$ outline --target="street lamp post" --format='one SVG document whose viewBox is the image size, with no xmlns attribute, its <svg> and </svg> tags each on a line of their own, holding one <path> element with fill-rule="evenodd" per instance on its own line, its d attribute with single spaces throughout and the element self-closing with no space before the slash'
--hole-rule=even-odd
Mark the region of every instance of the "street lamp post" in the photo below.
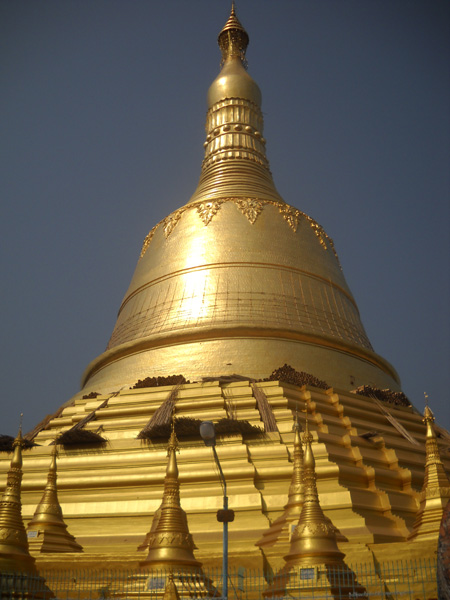
<svg viewBox="0 0 450 600">
<path fill-rule="evenodd" d="M 213 421 L 203 421 L 200 426 L 200 434 L 206 446 L 212 447 L 214 459 L 219 471 L 223 490 L 223 509 L 217 511 L 217 520 L 223 523 L 223 558 L 222 575 L 223 579 L 222 592 L 222 599 L 228 600 L 228 523 L 234 521 L 234 511 L 228 508 L 227 485 L 215 447 L 216 443 L 216 437 Z"/>
</svg>

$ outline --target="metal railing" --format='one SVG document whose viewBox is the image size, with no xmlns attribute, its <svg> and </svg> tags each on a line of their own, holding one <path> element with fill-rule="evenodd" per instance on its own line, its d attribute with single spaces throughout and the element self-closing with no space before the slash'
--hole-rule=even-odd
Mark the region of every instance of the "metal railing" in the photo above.
<svg viewBox="0 0 450 600">
<path fill-rule="evenodd" d="M 423 558 L 418 560 L 353 565 L 346 568 L 304 567 L 285 573 L 273 574 L 241 567 L 229 570 L 228 593 L 230 600 L 310 599 L 319 600 L 436 600 L 438 596 L 436 578 L 436 560 Z M 137 599 L 162 600 L 169 575 L 168 571 L 156 571 L 81 570 L 43 570 L 38 574 L 0 573 L 0 600 L 25 598 L 36 600 L 54 597 L 60 600 L 90 600 Z M 222 570 L 205 569 L 201 572 L 194 574 L 175 571 L 170 571 L 181 600 L 192 598 L 222 598 Z"/>
</svg>

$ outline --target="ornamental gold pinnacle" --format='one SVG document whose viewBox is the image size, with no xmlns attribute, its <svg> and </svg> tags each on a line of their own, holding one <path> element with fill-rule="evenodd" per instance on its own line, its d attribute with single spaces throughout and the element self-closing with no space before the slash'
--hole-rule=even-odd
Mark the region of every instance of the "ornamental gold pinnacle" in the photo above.
<svg viewBox="0 0 450 600">
<path fill-rule="evenodd" d="M 21 508 L 22 456 L 22 450 L 24 442 L 20 425 L 18 434 L 13 443 L 13 455 L 8 473 L 6 486 L 0 504 L 0 572 L 18 572 L 37 573 L 35 562 L 29 552 L 27 537 L 22 517 Z"/>
<path fill-rule="evenodd" d="M 428 405 L 428 397 L 425 393 L 426 404 L 422 421 L 426 427 L 426 435 L 425 446 L 426 452 L 424 481 L 420 497 L 420 502 L 413 528 L 408 538 L 409 540 L 420 541 L 427 539 L 437 539 L 443 512 L 447 503 L 450 499 L 450 482 L 446 474 L 440 455 L 434 424 L 434 415 Z"/>
<path fill-rule="evenodd" d="M 29 544 L 32 551 L 43 552 L 82 552 L 83 548 L 76 542 L 74 537 L 67 530 L 67 526 L 64 520 L 62 510 L 58 499 L 57 486 L 57 447 L 55 443 L 52 450 L 51 461 L 47 478 L 47 483 L 42 497 L 35 511 L 33 518 L 28 524 L 27 529 L 29 537 Z M 30 535 L 30 532 L 36 532 Z"/>
<path fill-rule="evenodd" d="M 284 509 L 289 509 L 292 507 L 302 508 L 304 499 L 303 480 L 303 451 L 300 436 L 301 429 L 298 420 L 298 416 L 296 413 L 296 416 L 293 428 L 294 432 L 294 461 L 292 478 L 289 490 L 288 501 Z"/>
<path fill-rule="evenodd" d="M 273 546 L 284 539 L 288 540 L 290 527 L 297 522 L 303 505 L 303 451 L 300 436 L 301 430 L 296 413 L 293 427 L 294 435 L 293 464 L 293 470 L 288 495 L 288 499 L 283 512 L 271 525 L 268 529 L 264 531 L 262 536 L 255 544 L 264 550 L 269 547 Z"/>
<path fill-rule="evenodd" d="M 285 559 L 287 568 L 300 565 L 333 564 L 343 564 L 344 554 L 339 550 L 336 539 L 337 530 L 330 520 L 324 514 L 320 505 L 316 482 L 315 461 L 311 445 L 313 438 L 309 430 L 307 415 L 305 421 L 305 432 L 303 437 L 305 446 L 303 465 L 303 505 L 297 526 L 294 531 L 289 552 Z"/>
<path fill-rule="evenodd" d="M 163 499 L 159 509 L 159 516 L 157 525 L 150 533 L 147 538 L 149 552 L 146 558 L 139 566 L 146 568 L 166 568 L 198 572 L 201 567 L 201 563 L 195 559 L 193 552 L 196 548 L 189 530 L 185 511 L 181 508 L 180 495 L 179 475 L 176 457 L 176 453 L 178 449 L 178 442 L 172 421 L 172 429 L 167 449 L 168 461 L 164 485 Z"/>
</svg>

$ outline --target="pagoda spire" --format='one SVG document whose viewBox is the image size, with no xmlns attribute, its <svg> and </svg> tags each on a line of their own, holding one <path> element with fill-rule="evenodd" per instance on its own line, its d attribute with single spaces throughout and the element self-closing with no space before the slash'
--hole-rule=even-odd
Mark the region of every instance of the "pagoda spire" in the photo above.
<svg viewBox="0 0 450 600">
<path fill-rule="evenodd" d="M 293 428 L 294 435 L 293 456 L 293 470 L 288 495 L 288 499 L 283 512 L 263 534 L 256 544 L 259 547 L 263 550 L 276 544 L 281 538 L 285 538 L 285 541 L 288 542 L 291 524 L 297 522 L 303 505 L 304 494 L 303 491 L 303 451 L 300 436 L 301 429 L 296 412 Z"/>
<path fill-rule="evenodd" d="M 288 501 L 284 508 L 289 510 L 294 509 L 299 509 L 303 506 L 304 498 L 303 471 L 303 459 L 304 459 L 302 446 L 300 436 L 301 428 L 298 419 L 298 414 L 296 413 L 293 429 L 294 433 L 294 449 L 293 453 L 294 457 L 293 472 L 288 497 Z"/>
<path fill-rule="evenodd" d="M 273 582 L 264 593 L 264 597 L 283 597 L 291 595 L 298 596 L 309 592 L 322 593 L 332 598 L 350 598 L 356 595 L 365 595 L 365 589 L 359 585 L 354 574 L 343 560 L 345 555 L 339 549 L 337 543 L 337 535 L 338 531 L 329 518 L 325 516 L 321 507 L 318 494 L 316 481 L 315 462 L 312 446 L 313 437 L 309 431 L 308 418 L 305 414 L 305 432 L 303 437 L 305 448 L 303 464 L 303 505 L 298 524 L 294 531 L 289 552 L 285 557 L 286 564 L 275 577 Z M 308 571 L 308 581 L 303 581 L 302 568 Z M 300 579 L 297 572 L 300 568 Z"/>
<path fill-rule="evenodd" d="M 180 600 L 180 596 L 176 585 L 174 581 L 173 571 L 170 571 L 167 578 L 166 583 L 165 589 L 163 597 L 163 600 Z"/>
<path fill-rule="evenodd" d="M 263 133 L 263 117 L 261 109 L 261 93 L 257 84 L 247 72 L 246 51 L 249 41 L 249 36 L 237 17 L 233 2 L 230 15 L 218 37 L 218 44 L 222 53 L 221 71 L 209 88 L 207 100 L 208 106 L 206 129 L 205 154 L 199 184 L 188 204 L 210 201 L 222 202 L 228 198 L 243 198 L 258 201 L 262 200 L 285 204 L 275 188 L 266 155 Z"/>
<path fill-rule="evenodd" d="M 245 54 L 249 41 L 249 36 L 237 17 L 235 6 L 235 2 L 233 1 L 229 18 L 219 34 L 218 39 L 218 44 L 222 53 L 222 60 L 224 64 L 227 59 L 233 57 L 238 57 L 245 66 Z"/>
<path fill-rule="evenodd" d="M 438 539 L 441 520 L 446 505 L 450 498 L 450 482 L 445 471 L 440 455 L 434 424 L 435 418 L 427 402 L 425 407 L 423 421 L 426 427 L 426 443 L 425 476 L 420 498 L 420 504 L 412 530 L 408 540 L 421 541 L 427 539 Z"/>
<path fill-rule="evenodd" d="M 33 598 L 37 600 L 43 598 L 53 598 L 53 594 L 45 584 L 45 580 L 38 573 L 34 559 L 29 552 L 27 537 L 22 517 L 21 509 L 22 457 L 22 449 L 24 445 L 22 434 L 22 426 L 20 425 L 18 434 L 13 443 L 13 455 L 7 477 L 7 483 L 0 502 L 0 574 L 14 573 L 14 577 L 4 577 L 2 585 L 2 592 L 5 598 Z"/>
<path fill-rule="evenodd" d="M 35 559 L 29 553 L 27 537 L 21 513 L 21 485 L 23 473 L 22 468 L 22 450 L 24 442 L 20 425 L 18 434 L 13 443 L 13 455 L 8 473 L 6 486 L 0 504 L 0 572 L 19 572 L 36 573 Z"/>
<path fill-rule="evenodd" d="M 61 507 L 59 503 L 57 491 L 57 447 L 55 443 L 52 452 L 50 465 L 47 478 L 47 483 L 42 497 L 35 511 L 33 518 L 28 524 L 27 529 L 29 546 L 31 551 L 46 553 L 49 552 L 82 552 L 83 548 L 67 530 L 67 526 L 64 521 Z"/>
<path fill-rule="evenodd" d="M 303 505 L 297 526 L 292 536 L 290 549 L 288 554 L 285 558 L 287 567 L 302 565 L 330 564 L 337 565 L 343 564 L 344 554 L 339 550 L 336 539 L 337 530 L 328 517 L 324 515 L 319 499 L 316 482 L 315 461 L 311 443 L 313 438 L 309 430 L 308 420 L 306 416 L 305 421 L 305 432 L 303 437 L 305 445 L 303 465 Z"/>
<path fill-rule="evenodd" d="M 201 563 L 195 559 L 194 554 L 195 545 L 189 531 L 186 514 L 181 507 L 179 477 L 176 455 L 178 448 L 178 442 L 174 428 L 174 423 L 172 420 L 172 429 L 167 450 L 168 462 L 164 484 L 163 499 L 159 511 L 159 518 L 156 528 L 147 538 L 149 552 L 146 558 L 139 566 L 146 568 L 175 568 L 179 570 L 200 571 Z"/>
</svg>

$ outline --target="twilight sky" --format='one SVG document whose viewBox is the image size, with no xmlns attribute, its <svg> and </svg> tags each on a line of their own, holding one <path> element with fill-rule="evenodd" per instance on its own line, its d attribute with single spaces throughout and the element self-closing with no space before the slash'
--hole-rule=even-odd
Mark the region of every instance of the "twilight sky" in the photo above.
<svg viewBox="0 0 450 600">
<path fill-rule="evenodd" d="M 0 433 L 15 435 L 22 410 L 25 432 L 77 392 L 82 371 L 105 348 L 134 269 L 144 237 L 159 220 L 188 201 L 197 184 L 203 152 L 206 91 L 219 70 L 220 53 L 215 41 L 230 12 L 229 0 L 0 0 L 0 98 L 1 298 L 1 363 Z M 237 0 L 237 15 L 250 35 L 249 72 L 262 89 L 268 156 L 276 185 L 284 200 L 315 218 L 332 238 L 374 349 L 393 364 L 402 379 L 404 392 L 421 411 L 426 390 L 439 424 L 450 429 L 450 35 L 450 3 L 445 0 Z"/>
</svg>

